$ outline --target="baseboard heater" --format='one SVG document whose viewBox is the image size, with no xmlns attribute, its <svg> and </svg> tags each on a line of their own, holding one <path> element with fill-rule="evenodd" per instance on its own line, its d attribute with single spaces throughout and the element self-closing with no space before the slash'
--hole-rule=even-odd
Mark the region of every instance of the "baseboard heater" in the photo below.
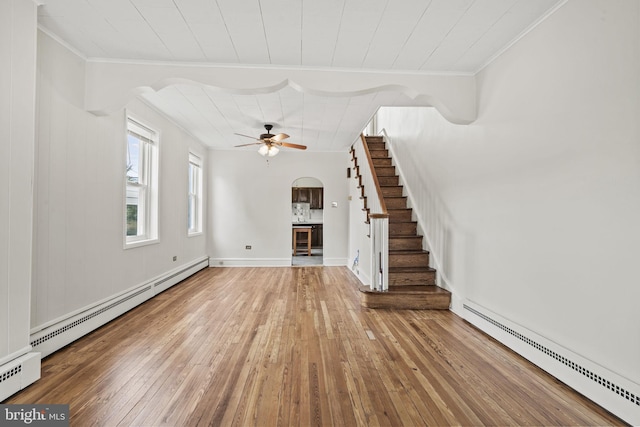
<svg viewBox="0 0 640 427">
<path fill-rule="evenodd" d="M 150 281 L 90 307 L 86 307 L 61 319 L 57 319 L 51 323 L 32 330 L 30 339 L 33 350 L 42 353 L 42 358 L 65 346 L 96 329 L 183 280 L 209 265 L 209 260 L 205 257 L 171 271 Z"/>
<path fill-rule="evenodd" d="M 640 386 L 633 382 L 535 333 L 500 316 L 483 307 L 467 300 L 463 305 L 463 313 L 465 319 L 480 329 L 588 398 L 632 425 L 640 425 Z"/>
<path fill-rule="evenodd" d="M 40 378 L 40 353 L 30 351 L 4 364 L 0 365 L 0 402 L 18 391 L 23 389 Z"/>
</svg>

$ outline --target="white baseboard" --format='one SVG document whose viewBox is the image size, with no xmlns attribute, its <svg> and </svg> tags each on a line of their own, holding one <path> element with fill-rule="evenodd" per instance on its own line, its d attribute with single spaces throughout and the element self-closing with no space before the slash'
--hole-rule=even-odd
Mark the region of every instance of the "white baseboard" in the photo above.
<svg viewBox="0 0 640 427">
<path fill-rule="evenodd" d="M 463 318 L 558 379 L 625 421 L 632 425 L 640 425 L 640 385 L 625 378 L 559 345 L 467 299 L 463 305 Z"/>
<path fill-rule="evenodd" d="M 348 260 L 345 258 L 332 258 L 324 257 L 323 260 L 323 265 L 328 266 L 347 266 Z"/>
<path fill-rule="evenodd" d="M 208 258 L 204 257 L 179 267 L 129 290 L 67 315 L 52 322 L 33 328 L 30 339 L 32 347 L 44 357 L 52 353 L 78 339 L 165 290 L 200 270 L 207 267 L 209 263 Z"/>
<path fill-rule="evenodd" d="M 6 363 L 0 366 L 0 402 L 36 381 L 40 378 L 40 363 L 41 357 L 39 352 L 29 352 Z"/>
<path fill-rule="evenodd" d="M 287 258 L 209 258 L 209 267 L 291 267 L 291 257 Z"/>
<path fill-rule="evenodd" d="M 209 266 L 212 267 L 289 267 L 292 265 L 292 261 L 290 257 L 285 258 L 210 258 Z M 328 266 L 347 266 L 347 258 L 331 258 L 323 257 L 323 265 Z"/>
</svg>

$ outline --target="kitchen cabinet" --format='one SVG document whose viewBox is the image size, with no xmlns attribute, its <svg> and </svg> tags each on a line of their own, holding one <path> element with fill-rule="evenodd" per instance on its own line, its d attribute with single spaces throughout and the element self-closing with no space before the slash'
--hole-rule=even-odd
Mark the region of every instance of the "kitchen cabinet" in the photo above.
<svg viewBox="0 0 640 427">
<path fill-rule="evenodd" d="M 310 188 L 310 208 L 313 209 L 323 209 L 323 188 Z"/>
<path fill-rule="evenodd" d="M 310 209 L 323 209 L 323 188 L 315 188 L 297 187 L 292 189 L 292 203 L 310 203 Z"/>
<path fill-rule="evenodd" d="M 323 244 L 323 225 L 321 224 L 312 224 L 311 226 L 312 230 L 311 241 L 311 246 L 314 248 L 322 248 Z"/>
<path fill-rule="evenodd" d="M 310 203 L 310 197 L 309 188 L 292 188 L 292 203 Z"/>
</svg>

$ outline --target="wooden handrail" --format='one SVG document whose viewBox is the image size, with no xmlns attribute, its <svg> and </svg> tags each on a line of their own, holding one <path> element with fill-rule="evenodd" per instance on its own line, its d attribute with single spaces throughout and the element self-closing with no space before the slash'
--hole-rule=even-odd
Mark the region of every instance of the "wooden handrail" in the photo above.
<svg viewBox="0 0 640 427">
<path fill-rule="evenodd" d="M 364 134 L 361 134 L 361 138 L 372 176 L 376 190 L 382 212 L 378 213 L 380 214 L 388 216 L 387 208 L 385 203 L 377 176 L 368 147 Z"/>
</svg>

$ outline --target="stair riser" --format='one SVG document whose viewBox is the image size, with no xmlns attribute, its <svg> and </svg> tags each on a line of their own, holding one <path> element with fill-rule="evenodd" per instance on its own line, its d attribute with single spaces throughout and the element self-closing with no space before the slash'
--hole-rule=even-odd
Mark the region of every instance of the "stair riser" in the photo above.
<svg viewBox="0 0 640 427">
<path fill-rule="evenodd" d="M 399 177 L 397 176 L 378 176 L 378 181 L 381 187 L 382 186 L 393 186 L 398 185 L 399 181 Z"/>
<path fill-rule="evenodd" d="M 389 238 L 389 250 L 422 250 L 422 238 Z"/>
<path fill-rule="evenodd" d="M 374 167 L 381 166 L 392 166 L 392 159 L 390 158 L 372 158 L 372 162 L 374 166 Z"/>
<path fill-rule="evenodd" d="M 405 209 L 407 206 L 407 201 L 405 197 L 399 197 L 401 198 L 394 197 L 396 198 L 384 198 L 385 204 L 388 210 L 389 209 Z"/>
<path fill-rule="evenodd" d="M 394 254 L 390 253 L 388 256 L 388 262 L 390 267 L 428 267 L 429 263 L 429 254 L 425 252 L 424 253 L 406 254 Z"/>
<path fill-rule="evenodd" d="M 388 209 L 389 217 L 389 223 L 407 222 L 411 222 L 412 218 L 412 213 L 411 209 L 393 210 Z"/>
<path fill-rule="evenodd" d="M 381 189 L 383 197 L 399 197 L 403 196 L 403 188 L 400 186 L 389 186 L 385 187 L 381 187 Z"/>
<path fill-rule="evenodd" d="M 385 150 L 382 149 L 378 150 L 370 150 L 370 154 L 372 158 L 372 159 L 377 158 L 389 158 L 388 150 L 384 149 Z"/>
<path fill-rule="evenodd" d="M 396 175 L 395 168 L 394 166 L 376 166 L 375 168 L 376 174 L 378 177 L 387 176 L 394 176 Z"/>
<path fill-rule="evenodd" d="M 382 150 L 386 149 L 385 144 L 384 142 L 368 142 L 367 145 L 370 151 L 373 150 Z"/>
<path fill-rule="evenodd" d="M 389 272 L 388 277 L 390 287 L 395 286 L 411 286 L 432 285 L 436 284 L 436 271 L 429 271 L 427 272 L 397 273 Z"/>
<path fill-rule="evenodd" d="M 434 309 L 445 310 L 449 309 L 451 299 L 450 295 L 442 294 L 431 295 L 427 294 L 423 295 L 410 294 L 404 295 L 397 295 L 391 292 L 383 293 L 371 293 L 363 294 L 361 301 L 362 306 L 369 308 L 414 309 Z"/>
<path fill-rule="evenodd" d="M 402 222 L 398 223 L 390 222 L 389 225 L 389 235 L 391 236 L 400 234 L 402 235 L 415 234 L 417 231 L 417 223 L 413 222 Z"/>
</svg>

